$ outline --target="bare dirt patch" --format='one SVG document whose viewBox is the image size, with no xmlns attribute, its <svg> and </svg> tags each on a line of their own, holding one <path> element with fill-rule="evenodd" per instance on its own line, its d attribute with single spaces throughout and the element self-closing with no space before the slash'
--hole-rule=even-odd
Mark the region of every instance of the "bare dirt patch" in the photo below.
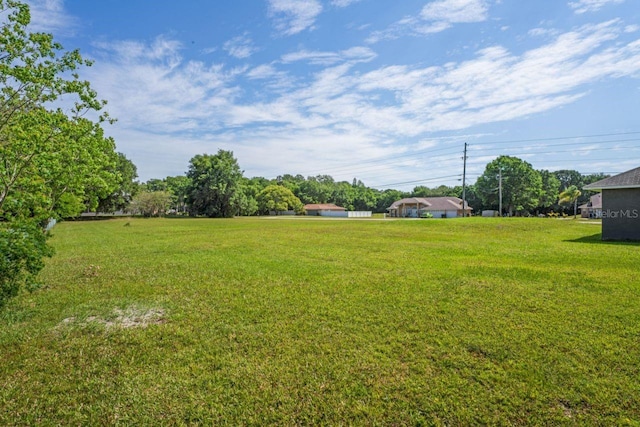
<svg viewBox="0 0 640 427">
<path fill-rule="evenodd" d="M 72 317 L 63 319 L 58 326 L 58 328 L 70 325 L 83 326 L 88 326 L 93 324 L 102 325 L 108 330 L 119 328 L 125 329 L 130 328 L 145 328 L 150 325 L 157 324 L 162 324 L 166 322 L 166 311 L 161 308 L 145 308 L 137 306 L 130 306 L 123 309 L 115 308 L 110 316 L 90 316 L 82 320 Z"/>
</svg>

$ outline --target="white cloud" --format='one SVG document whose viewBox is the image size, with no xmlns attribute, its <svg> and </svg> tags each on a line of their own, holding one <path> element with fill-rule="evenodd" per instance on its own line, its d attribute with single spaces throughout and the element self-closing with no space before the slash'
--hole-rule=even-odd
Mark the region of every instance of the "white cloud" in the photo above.
<svg viewBox="0 0 640 427">
<path fill-rule="evenodd" d="M 555 29 L 537 27 L 539 28 L 534 28 L 528 31 L 528 35 L 534 37 L 539 37 L 556 36 L 559 34 L 559 30 Z"/>
<path fill-rule="evenodd" d="M 605 6 L 609 4 L 620 4 L 626 0 L 579 0 L 569 2 L 569 6 L 574 9 L 575 13 L 580 14 L 591 12 L 595 12 L 599 10 Z"/>
<path fill-rule="evenodd" d="M 55 33 L 58 35 L 69 35 L 76 29 L 78 24 L 77 20 L 66 13 L 63 0 L 28 0 L 27 3 L 30 8 L 31 17 L 30 30 L 38 32 L 46 32 Z"/>
<path fill-rule="evenodd" d="M 286 36 L 294 35 L 308 29 L 312 28 L 316 18 L 322 11 L 322 4 L 317 0 L 269 0 L 269 14 L 276 19 L 276 29 L 282 34 Z"/>
<path fill-rule="evenodd" d="M 211 117 L 209 111 L 218 108 L 222 110 L 236 96 L 235 88 L 226 85 L 242 70 L 227 70 L 221 65 L 206 65 L 201 62 L 183 60 L 179 53 L 181 46 L 178 42 L 160 37 L 150 44 L 128 41 L 107 44 L 101 43 L 95 46 L 100 49 L 101 58 L 88 72 L 92 82 L 100 96 L 109 99 L 108 111 L 125 126 L 137 129 L 147 129 L 160 133 L 170 133 L 197 130 L 204 124 L 211 127 L 217 127 L 221 124 L 215 117 Z"/>
<path fill-rule="evenodd" d="M 487 0 L 437 0 L 428 3 L 424 6 L 418 16 L 408 16 L 393 24 L 385 30 L 372 33 L 367 40 L 370 43 L 375 43 L 381 40 L 390 39 L 395 39 L 407 35 L 424 35 L 431 34 L 443 31 L 453 26 L 454 24 L 483 22 L 488 19 L 488 9 Z"/>
<path fill-rule="evenodd" d="M 229 55 L 239 59 L 244 59 L 249 57 L 257 52 L 257 48 L 254 47 L 253 42 L 246 32 L 245 34 L 241 35 L 229 40 L 223 44 L 223 48 Z"/>
<path fill-rule="evenodd" d="M 346 7 L 358 2 L 362 0 L 332 0 L 331 3 L 333 6 L 340 7 Z"/>
<path fill-rule="evenodd" d="M 488 18 L 488 8 L 485 0 L 438 0 L 429 3 L 423 7 L 420 16 L 424 21 L 442 22 L 447 24 L 481 22 Z"/>
<path fill-rule="evenodd" d="M 166 161 L 171 155 L 162 153 L 163 146 L 154 146 L 155 140 L 164 141 L 171 135 L 178 145 L 175 149 L 186 157 L 220 148 L 232 149 L 248 174 L 270 176 L 264 165 L 272 165 L 274 174 L 281 173 L 285 159 L 288 170 L 302 172 L 319 169 L 316 160 L 322 158 L 325 166 L 369 153 L 373 156 L 388 155 L 419 141 L 433 132 L 463 130 L 473 126 L 521 118 L 571 104 L 584 95 L 593 83 L 606 79 L 640 76 L 640 41 L 623 42 L 624 24 L 618 20 L 590 25 L 560 34 L 547 43 L 518 55 L 499 45 L 479 50 L 470 60 L 429 67 L 390 65 L 362 71 L 362 63 L 375 55 L 372 49 L 359 47 L 337 52 L 295 52 L 277 61 L 250 69 L 230 69 L 223 65 L 184 60 L 180 55 L 181 44 L 162 37 L 150 44 L 123 42 L 101 45 L 103 57 L 90 70 L 89 76 L 100 96 L 109 100 L 108 110 L 120 121 L 115 125 L 120 135 L 136 135 L 135 150 L 142 150 L 142 143 L 156 147 L 145 155 L 149 164 Z M 289 71 L 297 67 L 296 61 L 311 61 L 319 67 L 311 76 L 289 77 Z M 141 167 L 140 174 L 144 177 L 155 176 Z M 284 81 L 287 85 L 287 91 L 277 89 Z M 123 138 L 119 143 L 134 144 Z"/>
<path fill-rule="evenodd" d="M 247 76 L 252 79 L 265 79 L 272 78 L 279 73 L 272 64 L 264 64 L 254 68 L 247 73 Z"/>
<path fill-rule="evenodd" d="M 312 64 L 317 65 L 332 65 L 339 62 L 347 61 L 366 62 L 376 58 L 376 53 L 368 47 L 354 47 L 349 49 L 338 52 L 324 52 L 303 50 L 283 55 L 281 59 L 285 63 L 290 63 L 298 61 L 307 61 Z"/>
</svg>

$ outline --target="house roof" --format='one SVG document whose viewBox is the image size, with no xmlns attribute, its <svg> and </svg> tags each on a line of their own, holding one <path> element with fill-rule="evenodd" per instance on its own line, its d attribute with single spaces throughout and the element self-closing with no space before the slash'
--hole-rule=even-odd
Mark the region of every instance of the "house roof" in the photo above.
<svg viewBox="0 0 640 427">
<path fill-rule="evenodd" d="M 585 209 L 589 208 L 596 209 L 602 209 L 602 193 L 598 193 L 590 197 L 590 201 L 589 202 L 579 206 L 580 209 Z"/>
<path fill-rule="evenodd" d="M 320 210 L 339 211 L 346 211 L 345 207 L 340 207 L 334 204 L 308 204 L 304 206 L 305 211 L 306 210 Z"/>
<path fill-rule="evenodd" d="M 616 189 L 633 188 L 640 188 L 640 167 L 628 171 L 596 182 L 585 186 L 584 189 L 591 190 Z"/>
<path fill-rule="evenodd" d="M 434 211 L 457 210 L 461 209 L 462 199 L 455 197 L 428 197 L 426 198 L 418 197 L 412 198 L 404 198 L 393 203 L 387 210 L 397 209 L 402 205 L 408 205 L 417 204 L 420 209 L 427 211 Z M 467 203 L 465 208 L 468 210 L 473 210 Z"/>
</svg>

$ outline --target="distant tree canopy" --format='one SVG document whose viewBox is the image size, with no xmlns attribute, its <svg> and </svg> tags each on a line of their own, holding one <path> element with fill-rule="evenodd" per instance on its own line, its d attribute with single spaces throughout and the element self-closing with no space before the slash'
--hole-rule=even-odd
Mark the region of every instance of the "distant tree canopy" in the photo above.
<svg viewBox="0 0 640 427">
<path fill-rule="evenodd" d="M 295 196 L 292 191 L 285 187 L 280 185 L 269 185 L 262 190 L 257 196 L 257 200 L 260 212 L 264 214 L 268 214 L 274 211 L 276 215 L 283 212 L 291 210 L 299 214 L 304 212 L 303 205 L 298 197 Z"/>
<path fill-rule="evenodd" d="M 191 160 L 189 171 L 186 176 L 167 177 L 163 179 L 151 179 L 140 187 L 146 191 L 167 191 L 172 194 L 170 209 L 178 213 L 213 217 L 244 216 L 295 209 L 295 203 L 288 204 L 286 209 L 278 206 L 291 194 L 303 204 L 316 203 L 333 203 L 349 210 L 361 210 L 382 213 L 395 201 L 408 197 L 462 197 L 462 187 L 441 185 L 432 188 L 422 185 L 417 186 L 408 192 L 391 189 L 380 190 L 368 187 L 360 179 L 354 178 L 350 181 L 337 181 L 329 175 L 320 175 L 305 177 L 299 174 L 282 174 L 273 179 L 261 177 L 245 178 L 232 152 L 221 150 L 215 155 L 198 155 Z M 484 209 L 497 209 L 499 205 L 499 171 L 503 176 L 503 211 L 515 215 L 528 215 L 567 210 L 569 206 L 558 202 L 563 183 L 579 182 L 583 185 L 607 177 L 601 174 L 584 175 L 572 170 L 564 170 L 553 172 L 546 170 L 534 170 L 530 164 L 516 157 L 501 156 L 486 165 L 485 171 L 475 184 L 466 186 L 466 201 L 478 214 Z M 581 190 L 580 203 L 592 193 Z M 278 193 L 288 189 L 287 197 Z M 264 192 L 269 187 L 279 188 L 277 193 L 274 188 Z"/>
<path fill-rule="evenodd" d="M 216 155 L 197 155 L 191 159 L 187 178 L 191 181 L 187 191 L 187 202 L 190 215 L 223 218 L 234 217 L 242 200 L 241 184 L 243 176 L 239 166 L 231 151 L 219 150 Z"/>
<path fill-rule="evenodd" d="M 165 215 L 171 206 L 171 192 L 161 190 L 159 191 L 143 191 L 138 193 L 131 202 L 131 206 L 130 208 L 133 213 L 142 215 L 146 217 L 156 217 Z"/>
<path fill-rule="evenodd" d="M 511 216 L 516 212 L 529 211 L 537 207 L 543 192 L 543 184 L 541 175 L 528 163 L 516 157 L 500 156 L 487 165 L 484 172 L 477 180 L 475 187 L 484 204 L 494 206 L 496 209 L 499 205 L 499 187 L 502 186 L 502 205 Z M 502 181 L 500 185 L 500 175 Z"/>
<path fill-rule="evenodd" d="M 542 209 L 546 209 L 554 205 L 558 198 L 558 193 L 561 185 L 559 180 L 554 173 L 550 172 L 546 170 L 540 170 L 539 172 L 542 182 L 542 191 L 539 200 L 538 207 Z"/>
<path fill-rule="evenodd" d="M 138 178 L 136 165 L 122 153 L 117 153 L 116 164 L 113 173 L 116 177 L 116 186 L 110 194 L 98 198 L 96 209 L 97 212 L 109 213 L 126 210 L 139 189 L 139 184 L 136 180 L 137 176 Z M 95 204 L 89 199 L 87 203 L 89 208 Z"/>
</svg>

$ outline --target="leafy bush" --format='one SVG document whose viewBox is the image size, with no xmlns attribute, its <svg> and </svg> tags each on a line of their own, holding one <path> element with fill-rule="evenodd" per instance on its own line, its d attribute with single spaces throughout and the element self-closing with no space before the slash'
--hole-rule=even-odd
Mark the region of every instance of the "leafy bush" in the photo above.
<svg viewBox="0 0 640 427">
<path fill-rule="evenodd" d="M 17 295 L 21 287 L 25 286 L 28 290 L 36 289 L 35 275 L 44 267 L 44 258 L 52 255 L 53 251 L 46 243 L 46 235 L 36 224 L 22 223 L 0 223 L 0 308 L 6 304 L 9 299 Z"/>
<path fill-rule="evenodd" d="M 133 199 L 131 203 L 131 211 L 146 217 L 152 217 L 163 216 L 167 211 L 171 203 L 172 194 L 166 191 L 154 191 L 152 192 L 142 192 L 137 194 Z"/>
</svg>

